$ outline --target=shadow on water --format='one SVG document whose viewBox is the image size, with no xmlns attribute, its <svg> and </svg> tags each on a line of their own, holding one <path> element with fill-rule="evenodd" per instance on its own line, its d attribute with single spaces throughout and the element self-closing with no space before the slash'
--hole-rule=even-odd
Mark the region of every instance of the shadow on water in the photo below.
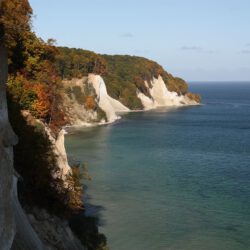
<svg viewBox="0 0 250 250">
<path fill-rule="evenodd" d="M 96 149 L 96 145 L 101 145 L 106 137 L 109 133 L 108 126 L 89 127 L 85 128 L 81 127 L 67 128 L 68 135 L 69 135 L 71 139 L 69 144 L 66 137 L 66 148 L 70 165 L 75 165 L 82 166 L 84 197 L 83 196 L 85 210 L 81 213 L 73 216 L 70 221 L 70 227 L 73 228 L 74 233 L 80 238 L 83 244 L 89 249 L 101 249 L 107 249 L 107 241 L 105 235 L 99 232 L 99 226 L 104 225 L 105 223 L 102 217 L 102 212 L 106 209 L 102 206 L 96 205 L 93 202 L 92 197 L 88 193 L 88 184 L 85 183 L 92 179 L 88 171 L 88 164 L 86 161 L 86 155 L 88 150 Z M 86 148 L 82 147 L 79 147 L 79 144 L 83 139 L 86 143 Z M 97 137 L 98 138 L 105 138 L 101 141 L 95 141 L 92 143 L 87 143 Z M 72 154 L 72 151 L 76 153 Z"/>
<path fill-rule="evenodd" d="M 105 235 L 99 232 L 99 226 L 103 225 L 103 221 L 101 215 L 101 213 L 104 209 L 104 207 L 91 204 L 91 198 L 89 195 L 85 195 L 84 198 L 84 203 L 85 209 L 83 212 L 76 214 L 72 216 L 69 222 L 70 227 L 80 240 L 87 249 L 92 250 L 100 249 L 101 250 L 107 249 L 107 240 Z M 85 186 L 84 187 L 85 192 L 87 188 L 86 186 Z"/>
<path fill-rule="evenodd" d="M 91 217 L 95 217 L 98 226 L 104 226 L 106 223 L 104 219 L 103 220 L 102 212 L 106 210 L 106 208 L 105 207 L 101 205 L 97 205 L 92 203 L 92 197 L 87 192 L 88 188 L 87 185 L 84 185 L 85 194 L 84 198 L 85 214 L 86 216 Z"/>
</svg>

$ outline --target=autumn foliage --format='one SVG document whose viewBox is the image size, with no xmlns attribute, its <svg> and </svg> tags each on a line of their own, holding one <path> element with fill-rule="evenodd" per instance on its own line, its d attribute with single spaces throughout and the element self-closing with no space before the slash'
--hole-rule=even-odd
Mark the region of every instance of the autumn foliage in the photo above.
<svg viewBox="0 0 250 250">
<path fill-rule="evenodd" d="M 92 96 L 86 96 L 84 106 L 85 104 L 85 108 L 88 110 L 92 110 L 96 109 L 97 105 L 97 104 L 94 97 Z"/>
<path fill-rule="evenodd" d="M 37 97 L 33 104 L 33 111 L 34 109 L 36 113 L 35 116 L 44 119 L 48 117 L 50 111 L 51 103 L 51 94 L 49 89 L 47 85 L 41 84 L 35 84 L 33 87 L 33 89 Z"/>
<path fill-rule="evenodd" d="M 192 100 L 196 101 L 198 103 L 202 102 L 201 101 L 201 96 L 198 94 L 193 93 L 189 92 L 188 94 L 187 92 L 187 97 L 191 99 Z"/>
<path fill-rule="evenodd" d="M 46 42 L 36 36 L 31 29 L 31 24 L 32 10 L 29 4 L 28 0 L 5 0 L 1 2 L 0 15 L 0 22 L 1 40 L 8 50 L 8 69 L 9 73 L 8 88 L 8 96 L 22 109 L 29 110 L 35 118 L 41 119 L 56 131 L 63 124 L 65 124 L 65 117 L 61 114 L 62 110 L 58 110 L 56 106 L 60 105 L 60 99 L 59 95 L 61 79 L 59 75 L 55 64 L 55 60 L 58 50 L 54 45 L 54 40 L 50 39 Z"/>
</svg>

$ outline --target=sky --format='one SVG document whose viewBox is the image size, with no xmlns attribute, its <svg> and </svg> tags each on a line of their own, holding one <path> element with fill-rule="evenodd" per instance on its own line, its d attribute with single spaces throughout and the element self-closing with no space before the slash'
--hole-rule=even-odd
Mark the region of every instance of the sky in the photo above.
<svg viewBox="0 0 250 250">
<path fill-rule="evenodd" d="M 122 54 L 142 56 L 156 61 L 164 67 L 167 71 L 188 81 L 250 81 L 250 0 L 244 0 L 41 0 L 29 0 L 34 12 L 33 25 L 34 31 L 43 39 L 53 38 L 57 40 L 57 45 L 87 49 L 102 54 Z"/>
</svg>

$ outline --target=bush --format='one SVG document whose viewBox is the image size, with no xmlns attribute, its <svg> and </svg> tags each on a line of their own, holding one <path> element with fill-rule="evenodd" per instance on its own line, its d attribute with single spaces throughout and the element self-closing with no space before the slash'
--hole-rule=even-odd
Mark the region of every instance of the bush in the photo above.
<svg viewBox="0 0 250 250">
<path fill-rule="evenodd" d="M 86 96 L 85 98 L 84 105 L 87 110 L 92 110 L 96 109 L 97 105 L 97 104 L 93 96 Z"/>
<path fill-rule="evenodd" d="M 67 194 L 68 200 L 67 205 L 72 212 L 75 213 L 79 212 L 79 211 L 83 210 L 83 185 L 82 181 L 83 179 L 83 175 L 81 172 L 80 166 L 73 166 L 71 167 L 72 173 L 67 177 L 67 181 L 66 179 L 68 185 L 67 190 Z"/>
<path fill-rule="evenodd" d="M 192 100 L 197 101 L 195 102 L 199 103 L 201 102 L 201 98 L 199 94 L 191 93 L 190 92 L 186 94 L 187 96 L 188 97 Z"/>
<path fill-rule="evenodd" d="M 104 120 L 106 123 L 108 120 L 106 114 L 102 109 L 98 106 L 96 110 L 97 112 L 97 120 L 100 121 Z"/>
<path fill-rule="evenodd" d="M 87 247 L 88 250 L 108 250 L 106 237 L 102 234 L 99 233 L 97 225 L 97 219 L 94 217 L 86 217 L 84 213 L 80 213 L 82 214 L 75 215 L 70 219 L 70 223 L 69 224 L 71 229 L 80 240 L 83 244 L 83 245 Z"/>
<path fill-rule="evenodd" d="M 69 175 L 67 180 L 69 184 L 65 187 L 65 182 L 60 178 L 56 178 L 52 175 L 59 170 L 56 156 L 54 152 L 53 147 L 50 141 L 43 125 L 37 121 L 27 112 L 27 116 L 25 119 L 20 111 L 20 106 L 12 101 L 9 96 L 8 100 L 9 114 L 11 124 L 19 139 L 19 143 L 14 148 L 14 166 L 18 173 L 22 176 L 23 182 L 21 196 L 22 201 L 26 204 L 33 206 L 37 206 L 45 209 L 52 213 L 62 217 L 69 216 L 72 212 L 81 211 L 83 208 L 82 196 L 83 192 L 80 172 L 75 168 L 72 169 L 72 175 Z"/>
</svg>

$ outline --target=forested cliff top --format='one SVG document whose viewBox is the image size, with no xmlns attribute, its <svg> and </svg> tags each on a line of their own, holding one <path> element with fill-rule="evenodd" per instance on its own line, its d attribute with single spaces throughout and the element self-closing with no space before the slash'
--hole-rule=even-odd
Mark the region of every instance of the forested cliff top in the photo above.
<svg viewBox="0 0 250 250">
<path fill-rule="evenodd" d="M 9 79 L 8 83 L 9 94 L 12 100 L 20 105 L 21 109 L 29 110 L 36 118 L 43 119 L 52 127 L 58 128 L 68 123 L 65 115 L 65 111 L 60 104 L 63 102 L 60 92 L 63 79 L 80 78 L 91 73 L 102 75 L 105 81 L 108 93 L 114 98 L 118 100 L 131 109 L 142 109 L 142 104 L 140 100 L 137 96 L 137 89 L 150 98 L 150 94 L 145 84 L 146 80 L 150 86 L 150 80 L 161 75 L 168 89 L 182 95 L 188 94 L 188 86 L 186 82 L 178 77 L 174 77 L 155 62 L 145 58 L 125 55 L 126 56 L 118 55 L 113 56 L 97 54 L 87 50 L 62 47 L 56 47 L 54 39 L 50 39 L 46 42 L 36 36 L 31 27 L 32 17 L 32 9 L 27 0 L 15 1 L 3 1 L 1 11 L 1 26 L 5 31 L 5 44 L 8 50 Z M 189 95 L 190 98 L 200 101 L 199 95 Z"/>
</svg>

